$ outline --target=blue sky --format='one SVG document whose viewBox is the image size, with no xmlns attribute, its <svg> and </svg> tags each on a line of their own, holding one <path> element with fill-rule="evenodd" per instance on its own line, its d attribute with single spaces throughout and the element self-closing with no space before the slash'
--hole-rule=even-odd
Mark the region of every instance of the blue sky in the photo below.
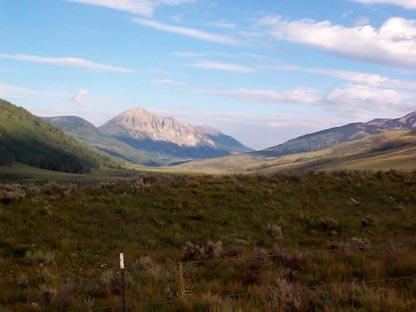
<svg viewBox="0 0 416 312">
<path fill-rule="evenodd" d="M 215 127 L 254 148 L 265 148 L 302 134 L 355 121 L 364 121 L 379 117 L 398 117 L 416 109 L 416 0 L 215 0 L 0 0 L 0 96 L 40 116 L 77 115 L 99 125 L 128 108 L 142 107 L 162 116 L 171 116 L 189 123 Z"/>
</svg>

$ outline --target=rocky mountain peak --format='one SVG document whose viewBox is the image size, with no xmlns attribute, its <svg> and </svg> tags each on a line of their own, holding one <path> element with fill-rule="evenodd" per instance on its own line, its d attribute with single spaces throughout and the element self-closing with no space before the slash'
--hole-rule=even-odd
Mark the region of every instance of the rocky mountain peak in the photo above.
<svg viewBox="0 0 416 312">
<path fill-rule="evenodd" d="M 111 120 L 102 127 L 104 129 L 111 132 L 118 131 L 127 134 L 136 139 L 150 139 L 154 141 L 163 141 L 173 143 L 182 146 L 195 146 L 204 145 L 215 146 L 215 142 L 204 136 L 204 133 L 198 128 L 182 122 L 180 122 L 170 117 L 159 117 L 142 108 L 135 108 L 122 113 Z"/>
</svg>

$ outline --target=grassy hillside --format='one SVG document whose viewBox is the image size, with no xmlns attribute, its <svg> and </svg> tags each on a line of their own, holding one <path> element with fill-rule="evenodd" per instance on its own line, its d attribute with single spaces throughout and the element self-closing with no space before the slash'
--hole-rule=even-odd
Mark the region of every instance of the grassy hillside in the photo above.
<svg viewBox="0 0 416 312">
<path fill-rule="evenodd" d="M 0 165 L 11 165 L 13 161 L 35 167 L 51 170 L 76 173 L 83 173 L 103 165 L 111 165 L 115 163 L 109 158 L 93 150 L 80 141 L 66 134 L 60 129 L 54 127 L 35 116 L 31 114 L 23 108 L 17 107 L 6 101 L 0 100 Z"/>
<path fill-rule="evenodd" d="M 110 306 L 106 311 L 119 311 L 120 300 L 119 251 L 125 252 L 128 311 L 238 311 L 242 312 L 307 311 L 416 311 L 416 240 L 416 174 L 390 171 L 371 174 L 362 172 L 312 173 L 293 175 L 201 177 L 144 176 L 133 181 L 80 186 L 75 184 L 17 185 L 0 185 L 0 311 L 93 311 Z M 182 262 L 182 269 L 178 269 L 178 262 Z"/>
<path fill-rule="evenodd" d="M 195 170 L 216 170 L 222 172 L 246 172 L 269 173 L 285 171 L 330 170 L 387 170 L 391 169 L 410 170 L 416 170 L 416 131 L 387 131 L 381 133 L 369 136 L 363 139 L 337 145 L 331 148 L 326 149 L 314 152 L 296 154 L 278 157 L 268 157 L 252 154 L 232 156 L 222 158 L 200 161 L 194 161 L 176 166 L 182 169 Z"/>
</svg>

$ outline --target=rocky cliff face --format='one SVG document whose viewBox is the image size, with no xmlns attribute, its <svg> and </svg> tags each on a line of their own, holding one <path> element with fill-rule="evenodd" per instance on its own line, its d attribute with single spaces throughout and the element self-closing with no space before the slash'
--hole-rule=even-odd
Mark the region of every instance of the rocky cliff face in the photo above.
<svg viewBox="0 0 416 312">
<path fill-rule="evenodd" d="M 208 132 L 208 130 L 204 132 L 201 127 L 195 127 L 191 125 L 177 121 L 170 117 L 160 117 L 152 114 L 144 109 L 138 108 L 126 111 L 111 120 L 101 127 L 101 130 L 109 134 L 116 135 L 127 135 L 132 138 L 138 140 L 149 139 L 153 141 L 160 141 L 169 142 L 181 146 L 193 147 L 205 145 L 216 147 L 215 143 L 204 135 Z"/>
</svg>

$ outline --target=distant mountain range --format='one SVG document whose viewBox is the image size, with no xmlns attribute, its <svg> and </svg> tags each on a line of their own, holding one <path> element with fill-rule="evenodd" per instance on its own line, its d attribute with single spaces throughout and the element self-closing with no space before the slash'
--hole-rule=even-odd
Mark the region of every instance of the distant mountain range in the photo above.
<svg viewBox="0 0 416 312">
<path fill-rule="evenodd" d="M 75 173 L 83 173 L 98 167 L 116 167 L 126 161 L 135 164 L 152 166 L 173 165 L 170 170 L 174 168 L 228 172 L 256 172 L 265 173 L 292 170 L 373 169 L 416 169 L 416 111 L 396 119 L 377 119 L 362 123 L 354 123 L 317 132 L 299 137 L 282 144 L 260 151 L 254 152 L 233 138 L 214 129 L 194 126 L 180 122 L 172 118 L 160 117 L 142 109 L 134 109 L 123 112 L 100 127 L 96 127 L 82 118 L 71 116 L 40 118 L 4 100 L 0 100 L 0 166 L 9 165 L 15 162 L 39 168 Z"/>
<path fill-rule="evenodd" d="M 82 118 L 70 116 L 43 118 L 47 122 L 81 139 L 102 151 L 136 164 L 152 166 L 163 165 L 195 159 L 204 159 L 248 152 L 252 151 L 233 138 L 222 133 L 218 130 L 210 128 L 198 127 L 183 123 L 169 117 L 159 117 L 143 109 L 137 108 L 123 112 L 100 127 L 96 127 Z"/>
<path fill-rule="evenodd" d="M 44 169 L 74 173 L 86 173 L 92 169 L 102 166 L 110 167 L 117 165 L 116 161 L 92 148 L 86 144 L 61 130 L 50 125 L 27 111 L 8 102 L 0 99 L 0 166 L 10 165 L 15 162 Z"/>
<path fill-rule="evenodd" d="M 340 127 L 336 127 L 306 135 L 290 140 L 284 143 L 255 153 L 257 155 L 272 157 L 276 157 L 293 154 L 317 151 L 331 147 L 341 143 L 348 142 L 365 138 L 369 136 L 389 130 L 410 130 L 416 128 L 416 112 L 414 112 L 397 119 L 377 119 L 364 123 L 361 122 L 348 124 Z"/>
<path fill-rule="evenodd" d="M 377 119 L 364 123 L 354 123 L 313 133 L 290 140 L 285 143 L 260 151 L 246 154 L 186 163 L 176 166 L 182 170 L 194 170 L 216 172 L 261 173 L 272 173 L 292 170 L 296 171 L 319 170 L 380 170 L 395 169 L 416 170 L 416 111 L 396 119 Z"/>
</svg>

